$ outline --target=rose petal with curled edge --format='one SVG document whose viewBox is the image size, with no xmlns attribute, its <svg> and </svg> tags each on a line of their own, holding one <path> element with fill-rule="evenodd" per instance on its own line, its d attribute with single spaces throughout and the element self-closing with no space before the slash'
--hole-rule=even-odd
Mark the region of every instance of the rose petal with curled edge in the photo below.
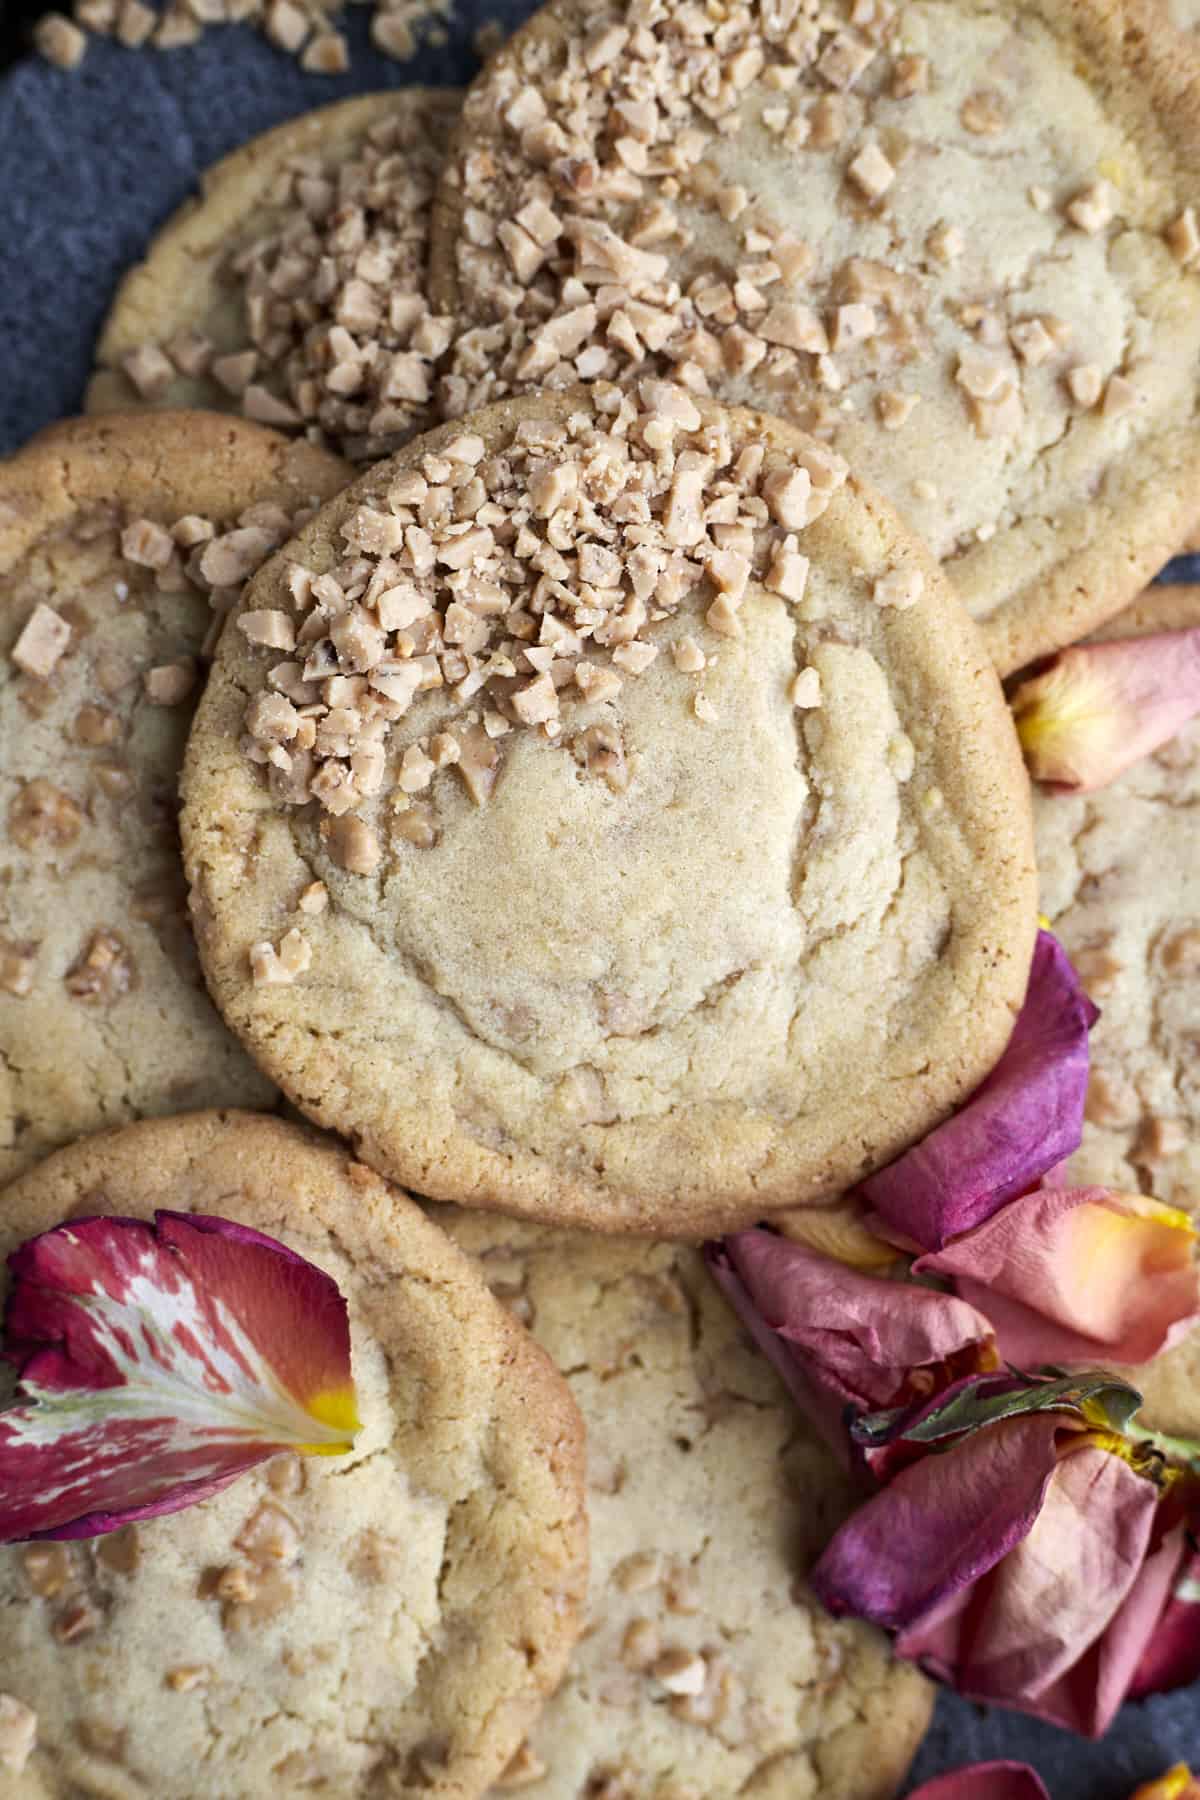
<svg viewBox="0 0 1200 1800">
<path fill-rule="evenodd" d="M 950 1239 L 977 1226 L 1010 1201 L 1034 1187 L 1044 1173 L 1074 1153 L 1081 1141 L 1089 1068 L 1088 1033 L 1099 1013 L 1084 993 L 1065 953 L 1050 933 L 1038 933 L 1027 994 L 1008 1045 L 992 1073 L 956 1113 L 898 1159 L 863 1182 L 859 1191 L 890 1235 L 926 1251 L 941 1251 Z"/>
<path fill-rule="evenodd" d="M 844 1416 L 847 1405 L 860 1410 L 907 1404 L 919 1395 L 938 1391 L 966 1372 L 997 1366 L 991 1327 L 980 1313 L 952 1295 L 934 1289 L 865 1275 L 762 1228 L 736 1233 L 708 1251 L 710 1271 L 753 1336 L 778 1369 L 797 1402 L 841 1449 L 845 1442 Z"/>
<path fill-rule="evenodd" d="M 1200 1274 L 1195 1257 L 1196 1233 L 1187 1215 L 1140 1195 L 1121 1195 L 1099 1188 L 1045 1188 L 1017 1199 L 942 1250 L 917 1260 L 913 1272 L 953 1278 L 958 1294 L 990 1319 L 1004 1360 L 1021 1368 L 1109 1359 L 1126 1364 L 1146 1362 L 1184 1335 L 1200 1314 Z"/>
<path fill-rule="evenodd" d="M 282 1449 L 322 1455 L 346 1454 L 358 1429 L 346 1305 L 333 1279 L 274 1239 L 224 1219 L 159 1211 L 153 1224 L 111 1216 L 74 1220 L 25 1243 L 8 1258 L 13 1281 L 5 1316 L 5 1354 L 19 1364 L 18 1404 L 0 1414 L 0 1540 L 98 1535 L 127 1522 L 192 1505 Z"/>
<path fill-rule="evenodd" d="M 1105 786 L 1130 765 L 1171 739 L 1200 709 L 1200 628 L 1070 648 L 1058 655 L 1047 669 L 1021 684 L 1012 695 L 1011 709 L 1032 776 L 1040 782 L 1083 791 Z"/>
<path fill-rule="evenodd" d="M 909 1800 L 1050 1800 L 1046 1789 L 1038 1776 L 1028 1765 L 1010 1761 L 993 1761 L 959 1769 L 935 1778 L 912 1793 Z"/>
</svg>

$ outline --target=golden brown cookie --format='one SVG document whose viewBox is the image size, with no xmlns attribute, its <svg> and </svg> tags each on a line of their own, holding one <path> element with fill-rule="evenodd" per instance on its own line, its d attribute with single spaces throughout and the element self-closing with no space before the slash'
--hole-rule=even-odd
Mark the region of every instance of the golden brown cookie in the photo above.
<svg viewBox="0 0 1200 1800">
<path fill-rule="evenodd" d="M 853 1502 L 849 1480 L 805 1424 L 771 1368 L 747 1340 L 694 1250 L 673 1245 L 563 1233 L 479 1214 L 436 1209 L 433 1216 L 478 1260 L 485 1279 L 565 1371 L 588 1430 L 592 1568 L 587 1627 L 562 1683 L 512 1765 L 508 1787 L 540 1800 L 609 1793 L 646 1800 L 886 1800 L 898 1790 L 929 1719 L 933 1689 L 914 1667 L 894 1660 L 882 1635 L 854 1621 L 831 1621 L 806 1589 L 804 1573 Z"/>
<path fill-rule="evenodd" d="M 183 832 L 197 934 L 209 984 L 229 1023 L 297 1107 L 355 1140 L 366 1159 L 422 1193 L 599 1229 L 694 1236 L 837 1191 L 918 1137 L 981 1079 L 1003 1048 L 1024 990 L 1035 922 L 1028 786 L 1000 689 L 977 634 L 922 545 L 826 448 L 774 419 L 693 402 L 682 389 L 652 383 L 643 406 L 592 391 L 509 402 L 417 441 L 333 502 L 262 572 L 224 638 L 188 751 Z"/>
<path fill-rule="evenodd" d="M 432 197 L 460 97 L 451 90 L 409 88 L 351 99 L 304 115 L 252 140 L 203 175 L 200 196 L 177 211 L 120 286 L 99 342 L 86 409 L 200 406 L 235 412 L 284 429 L 317 429 L 331 446 L 350 455 L 377 455 L 432 422 L 433 365 L 450 340 L 450 321 L 432 316 L 426 301 L 426 262 Z"/>
<path fill-rule="evenodd" d="M 193 1105 L 270 1104 L 275 1092 L 223 1027 L 204 990 L 187 921 L 176 826 L 176 785 L 185 739 L 203 674 L 203 649 L 220 619 L 211 600 L 228 607 L 236 590 L 220 582 L 250 572 L 290 530 L 297 513 L 332 496 L 349 473 L 332 455 L 248 423 L 199 412 L 73 422 L 50 430 L 0 467 L 0 799 L 5 837 L 4 878 L 0 893 L 0 1179 L 14 1174 L 39 1154 L 92 1128 Z"/>
<path fill-rule="evenodd" d="M 1042 906 L 1102 1013 L 1091 1035 L 1091 1072 L 1083 1144 L 1068 1166 L 1073 1181 L 1146 1194 L 1190 1212 L 1200 1211 L 1200 788 L 1200 722 L 1194 722 L 1155 754 L 1134 764 L 1112 783 L 1094 792 L 1074 794 L 1035 790 L 1035 828 Z M 1200 626 L 1200 588 L 1155 586 L 1105 630 L 1105 636 L 1128 636 Z"/>
<path fill-rule="evenodd" d="M 81 1792 L 172 1800 L 248 1800 L 321 1788 L 344 1797 L 386 1792 L 400 1800 L 471 1800 L 501 1774 L 560 1677 L 579 1627 L 587 1565 L 582 1425 L 567 1388 L 548 1359 L 487 1292 L 477 1270 L 406 1197 L 305 1129 L 250 1115 L 214 1113 L 149 1122 L 91 1138 L 55 1155 L 4 1190 L 4 1250 L 80 1211 L 150 1217 L 156 1208 L 216 1213 L 276 1237 L 335 1277 L 348 1303 L 362 1434 L 347 1458 L 277 1458 L 200 1505 L 98 1539 L 0 1550 L 0 1689 L 36 1714 L 36 1747 L 22 1776 L 7 1776 L 4 1792 L 28 1800 L 61 1800 Z M 237 1541 L 260 1508 L 273 1507 L 285 1563 L 265 1571 Z M 240 1570 L 236 1599 L 212 1591 L 216 1571 Z M 72 1609 L 89 1623 L 62 1627 Z"/>
<path fill-rule="evenodd" d="M 1166 18 L 1158 0 L 1031 0 L 998 9 L 976 0 L 909 0 L 900 7 L 839 4 L 815 14 L 790 0 L 683 14 L 631 0 L 552 0 L 495 57 L 470 89 L 439 193 L 431 257 L 434 302 L 461 316 L 444 402 L 451 413 L 533 386 L 674 372 L 695 390 L 785 414 L 830 441 L 912 521 L 954 581 L 1004 672 L 1082 635 L 1131 601 L 1194 526 L 1200 482 L 1200 298 L 1193 174 L 1200 159 L 1200 53 Z"/>
</svg>

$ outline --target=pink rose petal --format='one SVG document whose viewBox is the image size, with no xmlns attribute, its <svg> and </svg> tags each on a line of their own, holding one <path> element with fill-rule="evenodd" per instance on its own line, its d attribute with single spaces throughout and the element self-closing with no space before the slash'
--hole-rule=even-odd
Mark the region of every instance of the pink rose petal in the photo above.
<svg viewBox="0 0 1200 1800">
<path fill-rule="evenodd" d="M 992 1335 L 986 1319 L 963 1301 L 936 1290 L 862 1274 L 763 1229 L 753 1229 L 729 1237 L 709 1255 L 711 1272 L 803 1408 L 838 1429 L 846 1406 L 869 1410 L 888 1407 L 914 1395 L 913 1377 L 935 1371 L 943 1386 L 964 1364 L 972 1369 L 993 1364 Z M 831 1404 L 822 1405 L 814 1390 Z"/>
<path fill-rule="evenodd" d="M 1012 1419 L 971 1434 L 948 1451 L 929 1455 L 900 1472 L 839 1529 L 814 1567 L 809 1580 L 819 1599 L 834 1616 L 852 1615 L 891 1630 L 916 1632 L 962 1598 L 1031 1532 L 1057 1468 L 1057 1433 L 1075 1422 L 1064 1414 L 1050 1413 Z"/>
<path fill-rule="evenodd" d="M 1147 1361 L 1185 1333 L 1200 1314 L 1200 1275 L 1194 1255 L 1195 1235 L 1186 1216 L 1139 1196 L 1123 1196 L 1100 1188 L 1037 1190 L 1016 1200 L 942 1250 L 917 1260 L 913 1272 L 953 1277 L 961 1297 L 990 1318 L 1004 1359 L 1020 1368 L 1108 1359 L 1130 1364 Z"/>
<path fill-rule="evenodd" d="M 1094 1667 L 1081 1681 L 1074 1678 L 1079 1664 L 1112 1624 L 1139 1580 L 1151 1538 L 1158 1501 L 1158 1489 L 1120 1458 L 1082 1438 L 1078 1448 L 1068 1446 L 1049 1482 L 1035 1523 L 971 1595 L 956 1594 L 953 1608 L 934 1609 L 899 1634 L 898 1653 L 922 1663 L 969 1698 L 999 1702 L 1095 1736 L 1106 1728 L 1134 1665 L 1107 1671 L 1107 1680 L 1098 1684 Z"/>
<path fill-rule="evenodd" d="M 1040 1779 L 1028 1765 L 1009 1761 L 994 1761 L 953 1771 L 925 1783 L 911 1794 L 910 1800 L 1050 1800 L 1047 1791 Z"/>
<path fill-rule="evenodd" d="M 859 1191 L 891 1233 L 925 1251 L 941 1250 L 950 1239 L 981 1224 L 1002 1206 L 1036 1185 L 1042 1175 L 1072 1154 L 1080 1145 L 1088 1074 L 1088 1031 L 1099 1014 L 1082 990 L 1067 957 L 1050 933 L 1038 935 L 1026 999 L 1006 1050 L 993 1071 L 959 1111 L 894 1162 L 865 1181 Z"/>
<path fill-rule="evenodd" d="M 1128 1697 L 1139 1698 L 1152 1693 L 1167 1692 L 1188 1684 L 1200 1677 L 1200 1553 L 1193 1542 L 1185 1541 L 1167 1598 L 1153 1635 L 1145 1642 L 1140 1659 L 1129 1684 Z"/>
<path fill-rule="evenodd" d="M 1011 698 L 1011 709 L 1032 776 L 1041 782 L 1077 790 L 1090 790 L 1108 784 L 1127 767 L 1171 739 L 1200 709 L 1200 628 L 1196 629 L 1073 647 L 1058 655 L 1046 670 L 1020 685 Z"/>
<path fill-rule="evenodd" d="M 193 1504 L 284 1447 L 329 1455 L 347 1451 L 357 1428 L 346 1306 L 331 1278 L 274 1240 L 223 1220 L 159 1212 L 154 1224 L 108 1217 L 72 1221 L 26 1243 L 8 1259 L 14 1280 L 6 1314 L 7 1354 L 20 1362 L 19 1404 L 0 1415 L 0 1539 L 95 1535 L 128 1521 Z"/>
</svg>

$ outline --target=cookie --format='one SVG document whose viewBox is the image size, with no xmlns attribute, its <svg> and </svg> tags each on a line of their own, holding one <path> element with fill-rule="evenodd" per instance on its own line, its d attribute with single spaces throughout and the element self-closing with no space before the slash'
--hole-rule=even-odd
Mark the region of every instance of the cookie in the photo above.
<svg viewBox="0 0 1200 1800">
<path fill-rule="evenodd" d="M 192 1105 L 270 1104 L 275 1091 L 230 1037 L 205 994 L 187 922 L 175 820 L 178 768 L 201 677 L 200 651 L 217 620 L 209 599 L 214 577 L 248 572 L 285 535 L 297 510 L 328 498 L 344 484 L 349 470 L 331 455 L 248 423 L 199 413 L 79 421 L 51 430 L 0 467 L 0 795 L 6 852 L 0 899 L 0 1180 L 47 1150 L 94 1128 Z M 245 524 L 234 540 L 212 537 L 240 520 Z"/>
<path fill-rule="evenodd" d="M 1193 173 L 1200 155 L 1200 58 L 1152 0 L 1027 0 L 1016 10 L 956 0 L 802 8 L 793 0 L 685 13 L 632 0 L 552 0 L 499 53 L 470 88 L 439 192 L 431 252 L 432 300 L 461 319 L 444 398 L 451 412 L 529 388 L 673 372 L 695 390 L 780 413 L 831 442 L 908 517 L 950 574 L 1004 673 L 1084 634 L 1132 600 L 1194 526 L 1200 482 L 1200 301 Z"/>
<path fill-rule="evenodd" d="M 199 195 L 170 218 L 143 261 L 124 278 L 101 335 L 86 410 L 199 406 L 234 412 L 281 429 L 317 431 L 321 441 L 346 454 L 377 456 L 432 422 L 433 364 L 449 343 L 450 321 L 433 316 L 424 296 L 432 196 L 460 97 L 451 90 L 411 88 L 356 98 L 308 113 L 252 140 L 206 172 Z"/>
<path fill-rule="evenodd" d="M 1139 761 L 1109 785 L 1092 793 L 1064 794 L 1038 789 L 1035 799 L 1035 834 L 1043 908 L 1102 1013 L 1091 1035 L 1091 1070 L 1083 1144 L 1067 1167 L 1072 1182 L 1146 1193 L 1189 1212 L 1200 1210 L 1200 933 L 1200 724 L 1197 720 L 1154 755 Z M 1200 625 L 1200 589 L 1157 585 L 1111 626 L 1105 635 L 1136 635 Z"/>
<path fill-rule="evenodd" d="M 274 1236 L 335 1277 L 349 1306 L 361 1435 L 347 1458 L 276 1458 L 203 1504 L 93 1540 L 0 1549 L 0 1688 L 37 1714 L 37 1747 L 17 1796 L 154 1795 L 156 1800 L 245 1800 L 322 1788 L 346 1798 L 369 1793 L 465 1800 L 483 1793 L 511 1758 L 561 1674 L 577 1632 L 587 1578 L 583 1433 L 577 1409 L 552 1363 L 489 1295 L 476 1269 L 412 1202 L 309 1130 L 253 1115 L 208 1113 L 149 1122 L 93 1137 L 56 1154 L 4 1190 L 4 1251 L 72 1215 L 110 1211 L 144 1219 L 158 1208 L 216 1213 Z M 287 1566 L 262 1576 L 237 1543 L 260 1507 L 280 1508 L 300 1544 Z M 81 1589 L 92 1622 L 68 1635 L 61 1615 Z M 240 1568 L 239 1598 L 222 1601 L 213 1591 L 215 1574 Z"/>
<path fill-rule="evenodd" d="M 624 1800 L 883 1800 L 897 1791 L 929 1719 L 932 1689 L 913 1666 L 893 1661 L 884 1637 L 854 1621 L 831 1621 L 804 1586 L 804 1573 L 853 1502 L 848 1479 L 808 1430 L 769 1364 L 749 1345 L 694 1249 L 561 1232 L 442 1208 L 433 1215 L 479 1261 L 485 1278 L 565 1371 L 588 1431 L 592 1574 L 587 1626 L 561 1688 L 542 1714 L 495 1799 L 512 1787 L 538 1800 L 594 1795 Z"/>
<path fill-rule="evenodd" d="M 695 1236 L 834 1192 L 910 1143 L 976 1084 L 1003 1049 L 1027 976 L 1035 915 L 1027 785 L 1006 706 L 978 636 L 923 547 L 824 447 L 774 419 L 693 402 L 681 388 L 651 383 L 644 406 L 594 391 L 509 402 L 418 441 L 349 488 L 264 569 L 224 638 L 188 750 L 183 831 L 197 934 L 209 985 L 229 1023 L 300 1110 L 355 1140 L 367 1160 L 420 1193 L 598 1229 Z M 310 915 L 299 899 L 315 881 L 329 904 Z"/>
</svg>

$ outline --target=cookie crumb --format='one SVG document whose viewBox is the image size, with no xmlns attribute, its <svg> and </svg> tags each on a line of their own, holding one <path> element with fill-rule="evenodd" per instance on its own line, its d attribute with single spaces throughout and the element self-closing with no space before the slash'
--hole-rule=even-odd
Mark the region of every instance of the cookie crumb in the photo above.
<svg viewBox="0 0 1200 1800">
<path fill-rule="evenodd" d="M 1099 179 L 1078 192 L 1064 207 L 1065 217 L 1079 229 L 1089 235 L 1095 235 L 1102 231 L 1115 217 L 1116 192 L 1107 180 Z"/>
<path fill-rule="evenodd" d="M 876 142 L 872 140 L 867 143 L 849 165 L 848 174 L 853 183 L 868 200 L 877 201 L 889 190 L 896 176 L 896 170 Z"/>
<path fill-rule="evenodd" d="M 299 910 L 310 916 L 318 916 L 327 909 L 329 901 L 328 891 L 323 881 L 315 880 L 304 888 L 296 902 Z"/>
<path fill-rule="evenodd" d="M 818 670 L 810 666 L 798 672 L 789 685 L 788 696 L 793 707 L 800 709 L 818 709 L 822 703 L 822 696 L 820 676 Z"/>
<path fill-rule="evenodd" d="M 70 642 L 71 625 L 46 603 L 38 602 L 11 650 L 11 660 L 26 673 L 44 681 L 52 674 Z"/>
<path fill-rule="evenodd" d="M 919 570 L 907 568 L 891 569 L 875 580 L 873 587 L 873 598 L 880 607 L 897 610 L 907 610 L 916 604 L 924 590 L 924 576 Z"/>
<path fill-rule="evenodd" d="M 37 1713 L 10 1694 L 0 1692 L 0 1768 L 19 1775 L 24 1769 L 37 1743 Z"/>
<path fill-rule="evenodd" d="M 249 954 L 252 977 L 255 986 L 290 985 L 312 965 L 312 947 L 297 928 L 293 928 L 283 935 L 277 950 L 268 940 L 252 945 Z"/>
<path fill-rule="evenodd" d="M 1069 370 L 1065 378 L 1068 389 L 1074 401 L 1080 406 L 1086 409 L 1093 408 L 1099 401 L 1103 385 L 1103 378 L 1100 369 L 1092 364 L 1081 364 Z"/>
<path fill-rule="evenodd" d="M 198 670 L 195 661 L 189 657 L 171 664 L 156 666 L 145 672 L 143 680 L 145 694 L 151 704 L 167 707 L 175 706 L 187 699 L 195 687 L 198 677 Z"/>
<path fill-rule="evenodd" d="M 52 12 L 40 19 L 34 29 L 33 40 L 36 49 L 43 58 L 56 67 L 68 71 L 78 68 L 86 54 L 87 34 L 63 14 Z"/>
<path fill-rule="evenodd" d="M 707 1666 L 703 1657 L 697 1653 L 680 1648 L 668 1648 L 653 1661 L 651 1672 L 656 1680 L 672 1695 L 699 1695 L 705 1687 L 707 1676 Z"/>
<path fill-rule="evenodd" d="M 169 1689 L 175 1692 L 190 1692 L 208 1685 L 212 1678 L 212 1671 L 208 1665 L 199 1664 L 191 1665 L 185 1664 L 176 1666 L 166 1671 L 164 1682 Z"/>
</svg>

